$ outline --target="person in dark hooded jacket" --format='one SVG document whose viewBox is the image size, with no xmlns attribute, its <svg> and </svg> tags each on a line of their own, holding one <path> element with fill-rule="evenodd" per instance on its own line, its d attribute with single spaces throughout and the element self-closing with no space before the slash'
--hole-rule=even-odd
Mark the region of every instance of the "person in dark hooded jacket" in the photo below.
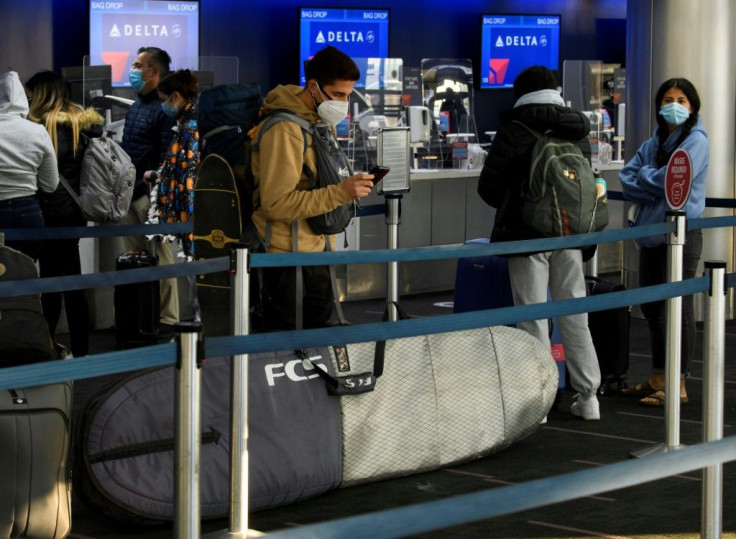
<svg viewBox="0 0 736 539">
<path fill-rule="evenodd" d="M 71 101 L 66 80 L 59 74 L 46 70 L 34 74 L 25 85 L 30 104 L 29 119 L 45 126 L 51 138 L 57 157 L 59 172 L 76 194 L 80 195 L 80 179 L 83 157 L 89 138 L 102 135 L 104 118 L 92 107 L 85 109 Z M 43 312 L 53 338 L 61 316 L 62 298 L 67 320 L 71 350 L 74 358 L 89 354 L 89 315 L 85 290 L 69 290 L 62 292 L 42 293 Z M 80 238 L 46 240 L 39 259 L 40 277 L 46 278 L 81 274 L 81 262 L 79 248 Z M 86 226 L 87 221 L 82 214 L 80 206 L 74 200 L 64 185 L 60 184 L 53 193 L 41 193 L 39 197 L 46 227 Z"/>
<path fill-rule="evenodd" d="M 522 216 L 523 199 L 522 188 L 529 178 L 531 153 L 537 139 L 525 127 L 514 122 L 519 121 L 535 132 L 543 133 L 551 130 L 553 135 L 575 142 L 585 138 L 590 131 L 589 121 L 584 114 L 566 106 L 556 88 L 555 78 L 551 71 L 541 66 L 533 66 L 521 72 L 514 81 L 514 91 L 517 101 L 512 109 L 501 114 L 502 124 L 494 140 L 479 179 L 478 192 L 482 199 L 497 210 L 491 241 L 514 241 L 535 239 L 540 236 L 526 225 Z M 564 249 L 511 256 L 508 259 L 514 305 L 522 305 L 547 302 L 548 289 L 553 301 L 586 296 L 586 291 L 582 265 L 583 258 L 581 249 Z M 599 404 L 596 395 L 600 382 L 600 369 L 587 322 L 587 312 L 558 318 L 559 325 L 572 386 L 578 392 L 571 408 L 572 414 L 589 420 L 600 419 Z M 521 323 L 517 326 L 550 346 L 548 321 L 544 319 Z"/>
</svg>

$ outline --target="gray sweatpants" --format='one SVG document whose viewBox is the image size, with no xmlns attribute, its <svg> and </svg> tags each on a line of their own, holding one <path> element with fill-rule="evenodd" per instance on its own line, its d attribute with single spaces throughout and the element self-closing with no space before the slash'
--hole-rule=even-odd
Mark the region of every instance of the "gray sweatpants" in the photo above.
<svg viewBox="0 0 736 539">
<path fill-rule="evenodd" d="M 576 249 L 569 249 L 537 253 L 532 255 L 511 257 L 508 259 L 512 290 L 515 305 L 522 305 L 546 302 L 548 288 L 553 301 L 587 296 L 586 292 L 582 264 L 582 252 Z M 585 396 L 594 394 L 600 385 L 601 377 L 598 361 L 588 326 L 587 312 L 558 318 L 558 322 L 566 359 L 566 366 L 569 371 L 571 383 L 575 390 Z M 539 339 L 546 346 L 550 346 L 548 319 L 518 323 L 518 327 Z"/>
</svg>

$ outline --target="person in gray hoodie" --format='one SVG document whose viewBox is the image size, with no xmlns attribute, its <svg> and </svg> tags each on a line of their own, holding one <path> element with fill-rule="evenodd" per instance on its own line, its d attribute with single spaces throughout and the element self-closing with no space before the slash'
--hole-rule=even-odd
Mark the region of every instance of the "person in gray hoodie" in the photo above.
<svg viewBox="0 0 736 539">
<path fill-rule="evenodd" d="M 12 71 L 0 75 L 0 231 L 10 228 L 42 228 L 44 224 L 40 206 L 36 196 L 38 190 L 50 193 L 57 188 L 59 181 L 56 155 L 50 138 L 45 128 L 28 120 L 29 104 L 24 88 L 16 72 Z M 36 260 L 41 252 L 42 241 L 8 241 L 7 245 L 24 253 Z"/>
</svg>

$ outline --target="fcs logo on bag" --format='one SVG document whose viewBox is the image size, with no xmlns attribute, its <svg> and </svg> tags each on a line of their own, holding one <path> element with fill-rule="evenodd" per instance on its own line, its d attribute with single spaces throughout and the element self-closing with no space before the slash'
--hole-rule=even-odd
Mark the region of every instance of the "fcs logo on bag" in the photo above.
<svg viewBox="0 0 736 539">
<path fill-rule="evenodd" d="M 323 361 L 322 355 L 316 355 L 303 359 L 292 359 L 286 362 L 267 364 L 264 368 L 267 383 L 271 387 L 275 386 L 277 379 L 282 378 L 286 378 L 291 381 L 296 382 L 307 381 L 319 377 L 318 373 L 314 372 L 315 366 L 310 362 L 315 362 L 316 366 L 327 372 L 327 368 L 322 364 L 318 363 Z"/>
<path fill-rule="evenodd" d="M 575 169 L 564 169 L 563 173 L 565 177 L 573 181 L 578 177 L 577 173 L 576 173 Z"/>
</svg>

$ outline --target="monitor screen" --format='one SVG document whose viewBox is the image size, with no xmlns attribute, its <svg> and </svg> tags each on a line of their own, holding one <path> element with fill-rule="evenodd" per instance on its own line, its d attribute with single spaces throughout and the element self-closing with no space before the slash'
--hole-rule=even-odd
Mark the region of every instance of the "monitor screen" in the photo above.
<svg viewBox="0 0 736 539">
<path fill-rule="evenodd" d="M 104 1 L 91 0 L 90 5 L 90 52 L 89 65 L 109 64 L 112 68 L 112 86 L 129 86 L 128 71 L 141 46 L 154 46 L 165 50 L 172 59 L 171 70 L 183 68 L 198 69 L 197 60 L 199 53 L 199 1 L 144 0 Z"/>
<path fill-rule="evenodd" d="M 62 67 L 62 75 L 66 80 L 69 85 L 71 101 L 80 104 L 86 108 L 92 105 L 93 100 L 97 97 L 101 97 L 112 93 L 111 86 L 111 67 L 108 65 L 95 65 L 91 66 L 80 66 Z"/>
<path fill-rule="evenodd" d="M 353 58 L 388 58 L 389 24 L 389 9 L 349 8 L 324 8 L 302 7 L 299 10 L 300 50 L 300 81 L 302 85 L 306 84 L 304 67 L 304 63 L 321 49 L 329 45 L 333 46 Z"/>
<path fill-rule="evenodd" d="M 518 74 L 526 68 L 535 65 L 543 65 L 554 71 L 559 68 L 559 52 L 561 19 L 560 15 L 520 14 L 516 15 L 500 14 L 483 14 L 481 26 L 480 89 L 499 88 L 512 88 L 514 80 Z"/>
</svg>

